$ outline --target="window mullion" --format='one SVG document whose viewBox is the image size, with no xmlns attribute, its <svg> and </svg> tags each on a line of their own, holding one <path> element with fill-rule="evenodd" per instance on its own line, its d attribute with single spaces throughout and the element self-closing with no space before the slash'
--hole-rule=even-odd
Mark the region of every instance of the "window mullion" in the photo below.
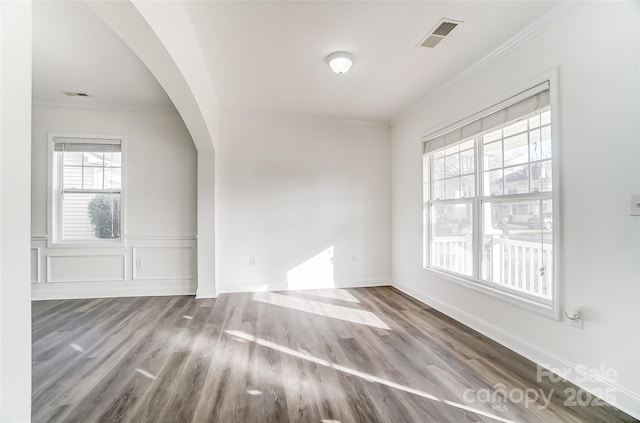
<svg viewBox="0 0 640 423">
<path fill-rule="evenodd" d="M 58 190 L 57 196 L 57 200 L 56 211 L 57 211 L 55 219 L 56 219 L 56 238 L 61 241 L 62 237 L 62 217 L 63 199 L 64 191 Z"/>
<path fill-rule="evenodd" d="M 474 214 L 473 246 L 474 266 L 474 277 L 480 280 L 481 270 L 481 263 L 482 241 L 482 211 L 481 203 L 479 197 L 475 197 L 473 202 Z"/>
<path fill-rule="evenodd" d="M 526 131 L 527 139 L 527 154 L 528 160 L 527 165 L 528 179 L 528 183 L 529 193 L 533 191 L 532 159 L 531 154 L 531 126 L 530 119 L 527 119 L 527 133 Z"/>
<path fill-rule="evenodd" d="M 501 143 L 501 153 L 502 163 L 500 168 L 502 172 L 502 195 L 508 194 L 505 173 L 505 152 L 504 143 L 505 145 L 504 129 L 501 133 L 501 137 L 499 142 Z"/>
<path fill-rule="evenodd" d="M 427 241 L 425 246 L 424 253 L 423 261 L 427 267 L 431 267 L 432 263 L 431 262 L 432 236 L 431 226 L 431 222 L 432 218 L 431 213 L 432 203 L 430 198 L 426 203 L 426 210 L 424 211 L 425 227 L 425 232 L 424 236 Z"/>
<path fill-rule="evenodd" d="M 482 165 L 482 138 L 479 134 L 475 139 L 475 159 L 476 185 L 476 193 L 473 204 L 474 222 L 474 228 L 473 233 L 474 241 L 473 245 L 474 249 L 473 253 L 474 257 L 474 278 L 481 279 L 481 275 L 482 231 L 482 212 L 481 195 L 483 194 L 482 187 L 483 166 Z"/>
<path fill-rule="evenodd" d="M 426 262 L 428 267 L 432 266 L 431 258 L 432 244 L 433 246 L 431 223 L 432 218 L 431 214 L 432 204 L 434 193 L 434 161 L 433 154 L 429 154 L 429 198 L 427 204 L 426 217 L 426 230 L 427 248 L 425 248 Z"/>
<path fill-rule="evenodd" d="M 66 157 L 66 152 L 64 144 L 63 146 L 62 157 L 58 163 L 58 180 L 57 187 L 58 191 L 55 211 L 56 213 L 55 220 L 56 218 L 56 236 L 58 240 L 62 239 L 63 206 L 64 194 L 64 168 Z"/>
</svg>

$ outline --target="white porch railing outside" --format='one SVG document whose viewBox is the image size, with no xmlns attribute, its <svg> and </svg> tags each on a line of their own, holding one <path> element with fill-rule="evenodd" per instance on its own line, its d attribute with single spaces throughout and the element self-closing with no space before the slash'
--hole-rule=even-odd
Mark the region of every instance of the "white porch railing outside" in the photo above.
<svg viewBox="0 0 640 423">
<path fill-rule="evenodd" d="M 541 298 L 550 299 L 552 294 L 553 274 L 553 252 L 551 243 L 542 243 L 501 238 L 495 238 L 483 245 L 483 280 L 533 295 Z M 470 236 L 460 237 L 438 237 L 433 239 L 431 257 L 431 265 L 440 268 L 467 275 L 472 275 L 472 240 Z"/>
<path fill-rule="evenodd" d="M 432 266 L 471 276 L 473 273 L 473 257 L 472 240 L 471 236 L 456 237 L 438 237 L 433 239 L 431 257 L 431 262 Z"/>
</svg>

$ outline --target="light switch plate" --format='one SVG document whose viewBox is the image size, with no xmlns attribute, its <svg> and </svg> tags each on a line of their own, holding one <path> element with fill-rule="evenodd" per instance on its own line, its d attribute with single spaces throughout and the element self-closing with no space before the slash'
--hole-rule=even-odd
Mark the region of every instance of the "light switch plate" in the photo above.
<svg viewBox="0 0 640 423">
<path fill-rule="evenodd" d="M 640 194 L 636 194 L 638 195 L 632 195 L 631 198 L 631 205 L 630 203 L 631 209 L 631 215 L 634 216 L 640 216 Z"/>
</svg>

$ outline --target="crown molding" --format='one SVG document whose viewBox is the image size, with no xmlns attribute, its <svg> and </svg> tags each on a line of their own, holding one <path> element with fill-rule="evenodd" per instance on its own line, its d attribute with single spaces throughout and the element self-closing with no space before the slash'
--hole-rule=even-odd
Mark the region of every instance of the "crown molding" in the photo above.
<svg viewBox="0 0 640 423">
<path fill-rule="evenodd" d="M 390 125 L 393 126 L 404 117 L 423 107 L 437 97 L 470 76 L 475 74 L 502 58 L 536 36 L 556 22 L 569 14 L 572 10 L 576 8 L 579 2 L 567 1 L 563 1 L 492 51 L 475 62 L 470 66 L 450 79 L 433 91 L 429 93 L 417 102 L 410 106 L 390 121 Z"/>
<path fill-rule="evenodd" d="M 253 109 L 233 108 L 224 108 L 221 113 L 224 115 L 246 117 L 264 117 L 285 118 L 305 120 L 335 122 L 350 124 L 379 125 L 388 128 L 390 122 L 389 120 L 370 118 L 372 119 L 326 114 L 317 114 L 302 112 L 280 111 Z"/>
<path fill-rule="evenodd" d="M 153 112 L 160 112 L 177 113 L 177 111 L 173 104 L 169 105 L 140 105 L 120 103 L 68 103 L 43 99 L 32 98 L 32 106 L 59 108 L 85 109 L 94 110 L 117 111 Z"/>
</svg>

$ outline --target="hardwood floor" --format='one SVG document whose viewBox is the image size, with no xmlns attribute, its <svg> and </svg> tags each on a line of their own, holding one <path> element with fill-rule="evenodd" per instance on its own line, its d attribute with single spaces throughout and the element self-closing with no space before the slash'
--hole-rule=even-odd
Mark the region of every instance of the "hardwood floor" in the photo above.
<svg viewBox="0 0 640 423">
<path fill-rule="evenodd" d="M 217 299 L 198 300 L 188 297 L 163 297 L 46 301 L 33 303 L 33 422 L 332 422 L 629 422 L 638 421 L 609 406 L 566 407 L 566 389 L 575 388 L 567 383 L 536 382 L 536 365 L 481 335 L 389 287 L 377 288 L 221 295 Z M 518 393 L 526 393 L 538 401 L 527 404 Z M 492 394 L 502 389 L 513 402 Z M 552 398 L 546 407 L 540 392 Z"/>
</svg>

